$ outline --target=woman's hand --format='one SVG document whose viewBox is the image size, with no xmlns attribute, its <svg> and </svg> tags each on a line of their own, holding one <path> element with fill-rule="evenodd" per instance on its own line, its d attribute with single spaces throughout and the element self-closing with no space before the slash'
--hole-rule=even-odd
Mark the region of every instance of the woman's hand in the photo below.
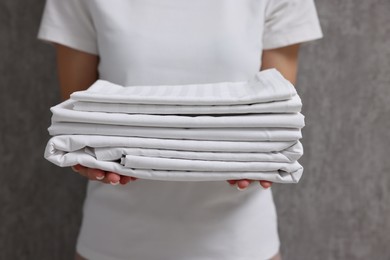
<svg viewBox="0 0 390 260">
<path fill-rule="evenodd" d="M 233 186 L 237 184 L 237 188 L 240 190 L 242 190 L 246 188 L 250 185 L 250 183 L 254 181 L 254 180 L 245 179 L 242 179 L 238 180 L 227 180 L 228 183 Z M 272 182 L 261 180 L 260 179 L 259 183 L 262 187 L 266 189 L 272 186 Z"/>
<path fill-rule="evenodd" d="M 74 171 L 87 178 L 90 180 L 97 180 L 107 184 L 109 183 L 113 185 L 122 184 L 122 185 L 126 184 L 131 181 L 133 181 L 137 179 L 136 177 L 125 176 L 112 172 L 108 172 L 98 169 L 94 169 L 82 166 L 83 165 L 77 164 L 79 165 L 72 166 L 73 171 Z"/>
</svg>

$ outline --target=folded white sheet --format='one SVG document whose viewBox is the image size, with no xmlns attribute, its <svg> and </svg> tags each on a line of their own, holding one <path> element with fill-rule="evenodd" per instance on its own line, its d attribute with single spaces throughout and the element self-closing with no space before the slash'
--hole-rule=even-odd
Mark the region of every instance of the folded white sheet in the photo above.
<svg viewBox="0 0 390 260">
<path fill-rule="evenodd" d="M 299 181 L 304 169 L 297 161 L 303 154 L 301 128 L 305 126 L 304 117 L 300 112 L 302 104 L 293 85 L 274 69 L 258 72 L 251 81 L 243 82 L 225 82 L 202 84 L 143 86 L 122 87 L 100 79 L 87 90 L 73 93 L 69 99 L 51 108 L 53 115 L 49 133 L 54 136 L 48 141 L 45 151 L 45 158 L 58 166 L 65 167 L 77 164 L 130 176 L 147 179 L 177 181 L 212 181 L 244 178 L 284 183 L 295 183 Z"/>
<path fill-rule="evenodd" d="M 291 99 L 285 100 L 260 103 L 235 105 L 170 105 L 138 104 L 110 103 L 80 101 L 73 103 L 73 110 L 81 111 L 98 112 L 118 113 L 139 114 L 199 114 L 197 115 L 206 114 L 234 114 L 257 113 L 296 113 L 301 111 L 302 103 L 299 95 L 293 95 Z"/>
<path fill-rule="evenodd" d="M 127 168 L 144 169 L 171 170 L 194 171 L 206 171 L 229 172 L 264 171 L 282 170 L 288 172 L 293 172 L 303 167 L 296 161 L 290 163 L 270 162 L 245 162 L 223 161 L 194 160 L 169 158 L 149 157 L 141 156 L 127 155 L 121 159 L 121 164 Z"/>
<path fill-rule="evenodd" d="M 294 145 L 297 151 L 302 154 L 301 144 L 297 141 L 283 142 L 234 142 L 212 141 L 203 141 L 160 139 L 107 136 L 79 135 L 61 135 L 53 137 L 49 140 L 45 150 L 45 158 L 51 162 L 59 166 L 64 167 L 80 164 L 86 166 L 119 173 L 124 175 L 142 178 L 160 180 L 183 181 L 200 181 L 223 180 L 243 178 L 259 179 L 285 183 L 297 183 L 302 174 L 303 169 L 299 164 L 293 163 L 293 167 L 287 167 L 288 164 L 280 163 L 281 169 L 266 167 L 267 163 L 263 163 L 264 169 L 272 169 L 274 170 L 254 171 L 232 171 L 214 172 L 210 170 L 200 171 L 170 170 L 155 170 L 149 167 L 149 169 L 138 169 L 126 167 L 116 162 L 99 160 L 84 149 L 86 148 L 110 148 L 114 147 L 135 148 L 135 147 L 164 149 L 180 151 L 220 151 L 224 152 L 229 151 L 235 151 L 229 156 L 233 156 L 238 152 L 252 152 L 259 153 L 263 152 L 267 153 L 280 152 L 290 148 L 294 154 Z M 152 162 L 156 159 L 164 159 L 156 157 L 151 159 Z M 225 167 L 230 168 L 226 164 Z"/>
<path fill-rule="evenodd" d="M 280 162 L 289 163 L 298 160 L 303 154 L 303 148 L 301 143 L 298 142 L 284 150 L 277 152 L 218 152 L 182 151 L 163 149 L 141 148 L 115 147 L 104 147 L 96 148 L 86 147 L 84 151 L 99 160 L 106 161 L 113 161 L 118 160 L 127 155 L 151 157 L 171 158 L 182 159 L 216 161 L 225 161 L 248 162 Z"/>
<path fill-rule="evenodd" d="M 101 80 L 96 81 L 88 90 L 75 92 L 71 95 L 71 99 L 79 101 L 89 101 L 93 102 L 151 104 L 190 105 L 221 105 L 248 104 L 291 99 L 292 96 L 298 94 L 292 84 L 282 76 L 280 72 L 275 69 L 269 69 L 257 72 L 251 80 L 239 82 L 221 82 L 202 84 L 169 85 L 147 86 L 132 86 L 124 87 L 107 81 Z"/>
<path fill-rule="evenodd" d="M 68 167 L 76 164 L 80 164 L 91 168 L 95 168 L 118 173 L 122 175 L 136 177 L 144 179 L 175 181 L 215 181 L 235 179 L 241 179 L 266 180 L 277 183 L 297 183 L 301 177 L 303 172 L 303 167 L 293 172 L 288 172 L 279 170 L 263 172 L 259 171 L 253 172 L 215 172 L 209 171 L 205 172 L 187 171 L 156 170 L 148 169 L 139 169 L 127 168 L 116 162 L 100 161 L 83 151 L 74 151 L 76 152 L 60 153 L 55 153 L 46 158 L 53 163 L 62 167 Z"/>
<path fill-rule="evenodd" d="M 300 141 L 277 141 L 273 142 L 267 141 L 251 141 L 247 142 L 241 141 L 210 141 L 202 140 L 198 141 L 192 140 L 147 138 L 132 137 L 110 136 L 80 135 L 61 135 L 53 137 L 48 141 L 45 152 L 45 156 L 49 156 L 57 152 L 69 152 L 79 150 L 88 147 L 98 148 L 103 147 L 119 147 L 142 148 L 165 149 L 171 150 L 186 151 L 217 152 L 280 152 L 294 145 Z"/>
<path fill-rule="evenodd" d="M 88 123 L 86 123 L 53 122 L 51 126 L 47 129 L 51 135 L 78 134 L 93 135 L 124 136 L 143 137 L 179 139 L 226 141 L 290 141 L 302 138 L 301 129 L 295 128 L 237 128 L 177 128 L 155 127 L 107 125 Z"/>
<path fill-rule="evenodd" d="M 52 118 L 52 122 L 70 122 L 91 123 L 117 125 L 149 126 L 166 127 L 197 128 L 204 128 L 247 127 L 275 127 L 298 128 L 304 127 L 304 116 L 300 113 L 278 114 L 251 114 L 243 115 L 221 116 L 211 116 L 207 115 L 195 116 L 158 115 L 140 114 L 130 114 L 91 112 L 78 111 L 72 110 L 74 100 L 69 99 L 51 108 L 53 114 Z"/>
</svg>

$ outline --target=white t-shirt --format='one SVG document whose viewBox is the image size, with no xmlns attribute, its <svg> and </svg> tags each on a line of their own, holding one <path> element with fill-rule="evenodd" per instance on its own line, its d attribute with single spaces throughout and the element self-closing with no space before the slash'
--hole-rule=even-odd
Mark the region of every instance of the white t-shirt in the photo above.
<svg viewBox="0 0 390 260">
<path fill-rule="evenodd" d="M 207 83 L 223 81 L 241 81 L 250 79 L 261 67 L 261 51 L 321 38 L 322 34 L 313 1 L 307 0 L 113 0 L 48 0 L 38 37 L 43 40 L 59 43 L 82 51 L 100 56 L 99 71 L 100 78 L 122 85 L 142 85 Z M 244 191 L 239 191 L 224 181 L 184 182 L 154 181 L 141 179 L 126 185 L 113 186 L 89 180 L 84 207 L 83 219 L 76 250 L 83 256 L 93 260 L 122 259 L 147 260 L 255 260 L 268 259 L 278 252 L 279 246 L 276 214 L 271 189 L 263 190 L 258 182 L 254 182 Z"/>
</svg>

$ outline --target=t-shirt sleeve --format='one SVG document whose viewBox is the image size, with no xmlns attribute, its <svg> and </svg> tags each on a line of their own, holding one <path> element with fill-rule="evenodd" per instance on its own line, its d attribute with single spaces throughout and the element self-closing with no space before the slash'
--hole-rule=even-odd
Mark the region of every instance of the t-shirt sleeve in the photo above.
<svg viewBox="0 0 390 260">
<path fill-rule="evenodd" d="M 78 50 L 97 55 L 98 53 L 96 33 L 91 15 L 88 8 L 87 0 L 47 0 L 44 9 L 40 27 L 38 34 L 38 39 L 49 42 L 61 44 Z"/>
<path fill-rule="evenodd" d="M 318 17 L 314 2 L 313 0 L 269 0 L 265 8 L 265 22 L 263 34 L 263 49 L 271 49 L 283 47 L 290 45 L 310 41 L 324 37 L 323 36 Z"/>
</svg>

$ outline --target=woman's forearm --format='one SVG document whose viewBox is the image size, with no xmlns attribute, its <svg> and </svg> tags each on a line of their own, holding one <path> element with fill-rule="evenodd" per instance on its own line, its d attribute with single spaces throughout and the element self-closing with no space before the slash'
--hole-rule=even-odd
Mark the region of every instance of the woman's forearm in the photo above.
<svg viewBox="0 0 390 260">
<path fill-rule="evenodd" d="M 298 64 L 298 60 L 299 44 L 296 44 L 285 47 L 274 49 L 268 50 L 264 50 L 262 56 L 262 63 L 261 70 L 271 68 L 275 68 L 279 70 L 283 76 L 293 84 L 295 84 L 297 75 Z"/>
<path fill-rule="evenodd" d="M 98 69 L 99 57 L 95 55 L 73 49 L 63 45 L 55 44 L 56 48 L 57 58 L 57 67 L 58 75 L 60 86 L 60 91 L 62 100 L 65 100 L 69 98 L 70 94 L 76 91 L 88 89 L 87 88 L 98 79 Z"/>
</svg>

